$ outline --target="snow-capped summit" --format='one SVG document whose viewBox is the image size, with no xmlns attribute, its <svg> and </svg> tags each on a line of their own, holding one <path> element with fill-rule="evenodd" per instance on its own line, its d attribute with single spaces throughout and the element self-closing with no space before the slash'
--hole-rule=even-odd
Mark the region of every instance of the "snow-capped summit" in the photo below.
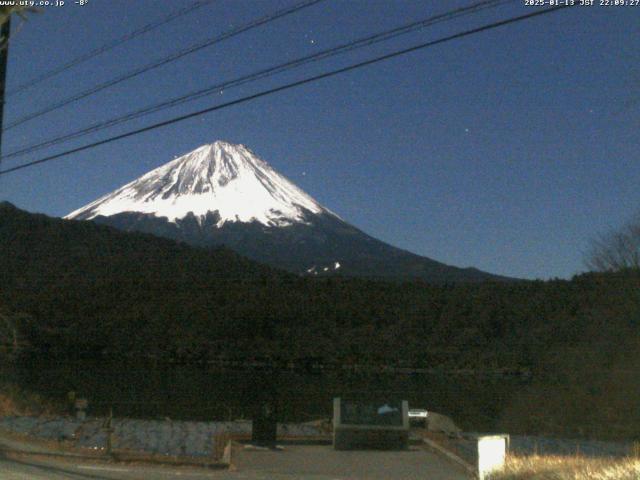
<svg viewBox="0 0 640 480">
<path fill-rule="evenodd" d="M 258 222 L 267 226 L 284 226 L 299 222 L 304 223 L 306 212 L 333 214 L 288 180 L 277 172 L 245 146 L 218 141 L 211 144 L 204 145 L 154 170 L 87 205 L 69 214 L 65 218 L 86 220 L 101 216 L 107 217 L 124 212 L 136 212 L 165 218 L 173 223 L 187 216 L 190 212 L 197 218 L 202 218 L 210 212 L 218 212 L 218 228 L 228 222 Z"/>
<path fill-rule="evenodd" d="M 319 276 L 335 275 L 401 279 L 418 278 L 438 282 L 498 280 L 496 276 L 474 269 L 461 269 L 393 247 L 366 234 L 328 210 L 272 168 L 244 146 L 219 141 L 201 147 L 154 170 L 68 215 L 67 219 L 90 220 L 126 231 L 137 231 L 161 236 L 201 247 L 226 246 L 249 258 L 302 275 Z"/>
</svg>

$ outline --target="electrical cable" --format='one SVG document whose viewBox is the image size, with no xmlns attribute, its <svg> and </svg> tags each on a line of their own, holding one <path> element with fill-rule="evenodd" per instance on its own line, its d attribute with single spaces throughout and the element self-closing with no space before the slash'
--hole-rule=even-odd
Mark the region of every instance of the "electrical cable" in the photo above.
<svg viewBox="0 0 640 480">
<path fill-rule="evenodd" d="M 237 78 L 200 89 L 181 96 L 145 107 L 126 114 L 96 123 L 70 133 L 48 139 L 35 144 L 25 146 L 0 157 L 0 161 L 24 155 L 51 146 L 139 118 L 188 102 L 207 96 L 219 91 L 225 90 L 268 77 L 311 63 L 323 60 L 341 54 L 388 40 L 445 21 L 476 13 L 483 9 L 492 8 L 515 1 L 513 0 L 486 0 L 466 7 L 433 16 L 399 27 L 372 35 L 274 66 Z"/>
<path fill-rule="evenodd" d="M 114 40 L 75 58 L 66 63 L 45 72 L 33 79 L 17 86 L 5 94 L 5 103 L 7 98 L 28 89 L 64 72 L 80 64 L 112 49 L 164 25 L 178 18 L 218 0 L 200 0 L 188 6 L 172 12 L 165 16 L 138 29 L 128 33 Z"/>
<path fill-rule="evenodd" d="M 259 98 L 348 72 L 393 58 L 471 35 L 528 19 L 570 8 L 573 5 L 562 5 L 495 22 L 407 48 L 344 67 L 263 91 L 231 101 L 170 119 L 141 128 L 52 155 L 14 167 L 0 171 L 0 176 L 19 170 L 61 158 L 72 154 L 163 127 L 212 112 L 250 101 Z"/>
<path fill-rule="evenodd" d="M 292 6 L 261 17 L 202 42 L 191 46 L 129 72 L 64 99 L 40 110 L 26 115 L 8 124 L 1 132 L 5 132 L 28 121 L 35 119 L 108 88 L 177 60 L 186 56 L 255 28 L 292 14 L 326 0 L 305 0 Z"/>
</svg>

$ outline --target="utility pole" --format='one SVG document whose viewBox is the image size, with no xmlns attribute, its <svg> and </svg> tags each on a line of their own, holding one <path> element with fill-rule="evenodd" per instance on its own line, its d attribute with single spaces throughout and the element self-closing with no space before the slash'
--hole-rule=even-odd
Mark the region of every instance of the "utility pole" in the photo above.
<svg viewBox="0 0 640 480">
<path fill-rule="evenodd" d="M 0 156 L 2 152 L 2 136 L 5 95 L 6 76 L 10 33 L 11 27 L 11 15 L 8 15 L 6 20 L 2 25 L 0 32 L 1 41 L 0 54 Z"/>
</svg>

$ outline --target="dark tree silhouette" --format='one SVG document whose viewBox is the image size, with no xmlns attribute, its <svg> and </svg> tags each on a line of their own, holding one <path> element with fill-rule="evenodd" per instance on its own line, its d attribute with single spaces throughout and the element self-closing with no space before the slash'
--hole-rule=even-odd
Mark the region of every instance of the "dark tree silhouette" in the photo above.
<svg viewBox="0 0 640 480">
<path fill-rule="evenodd" d="M 590 269 L 598 271 L 620 271 L 630 269 L 640 269 L 640 212 L 630 221 L 621 228 L 600 235 L 593 240 L 585 262 Z"/>
</svg>

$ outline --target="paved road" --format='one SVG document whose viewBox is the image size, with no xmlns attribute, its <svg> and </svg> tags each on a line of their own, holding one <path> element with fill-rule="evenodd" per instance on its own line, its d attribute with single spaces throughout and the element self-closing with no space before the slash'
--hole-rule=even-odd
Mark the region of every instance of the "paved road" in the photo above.
<svg viewBox="0 0 640 480">
<path fill-rule="evenodd" d="M 117 464 L 70 459 L 49 458 L 24 456 L 0 457 L 0 480 L 164 480 L 168 479 L 219 480 L 294 480 L 368 480 L 387 479 L 408 480 L 428 478 L 432 480 L 468 480 L 468 476 L 447 461 L 425 450 L 413 450 L 401 452 L 371 452 L 365 451 L 337 452 L 330 447 L 308 446 L 289 446 L 283 451 L 251 451 L 239 449 L 234 462 L 237 466 L 232 470 L 211 470 L 199 468 Z"/>
<path fill-rule="evenodd" d="M 174 468 L 150 466 L 95 463 L 82 463 L 54 460 L 37 460 L 26 458 L 0 458 L 0 479 L 5 480 L 153 480 L 184 479 L 202 480 L 215 479 L 231 479 L 232 477 L 220 476 L 228 473 L 209 470 L 186 468 Z"/>
<path fill-rule="evenodd" d="M 457 466 L 437 455 L 423 448 L 412 448 L 406 451 L 336 451 L 330 446 L 289 446 L 283 451 L 241 451 L 236 454 L 234 462 L 237 466 L 239 473 L 250 473 L 255 476 L 246 478 L 274 479 L 353 480 L 422 480 L 426 478 L 433 480 L 468 480 L 468 476 Z"/>
</svg>

